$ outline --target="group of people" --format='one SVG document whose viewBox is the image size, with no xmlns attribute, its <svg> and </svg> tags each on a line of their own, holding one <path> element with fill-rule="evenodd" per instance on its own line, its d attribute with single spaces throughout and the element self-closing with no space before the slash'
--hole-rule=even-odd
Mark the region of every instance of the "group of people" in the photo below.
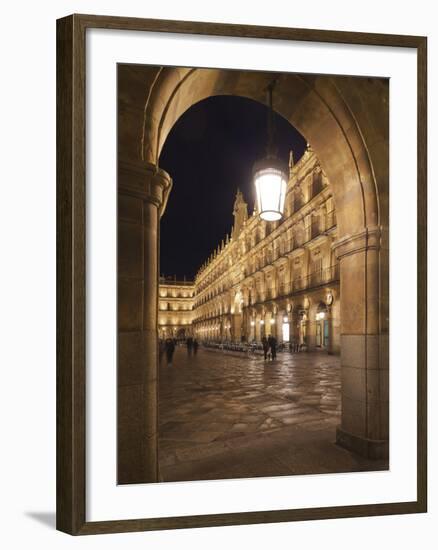
<svg viewBox="0 0 438 550">
<path fill-rule="evenodd" d="M 262 338 L 262 344 L 264 355 L 264 360 L 268 360 L 268 356 L 273 360 L 275 360 L 277 355 L 277 340 L 274 336 L 270 335 L 269 335 L 267 339 L 264 335 Z"/>
<path fill-rule="evenodd" d="M 291 353 L 297 353 L 301 351 L 302 345 L 299 341 L 298 339 L 295 339 L 290 342 L 289 349 Z"/>
<path fill-rule="evenodd" d="M 175 351 L 176 345 L 176 340 L 173 338 L 167 338 L 164 340 L 159 340 L 159 359 L 160 363 L 164 354 L 166 355 L 167 365 L 171 365 L 173 360 L 173 356 Z"/>
<path fill-rule="evenodd" d="M 264 360 L 275 360 L 277 357 L 277 346 L 278 348 L 277 339 L 272 334 L 267 337 L 263 336 L 261 341 L 264 355 Z M 167 365 L 171 366 L 177 342 L 174 338 L 168 338 L 164 340 L 160 340 L 159 349 L 159 354 L 160 362 L 164 355 L 166 355 Z M 185 342 L 189 356 L 196 356 L 199 346 L 197 339 L 192 337 L 188 337 Z M 300 345 L 295 341 L 290 343 L 290 352 L 296 352 L 300 351 Z"/>
<path fill-rule="evenodd" d="M 166 355 L 167 366 L 172 366 L 173 358 L 174 354 L 177 343 L 176 339 L 172 338 L 167 338 L 164 340 L 160 340 L 159 345 L 159 357 L 160 363 L 163 356 Z M 196 355 L 198 350 L 199 344 L 197 340 L 190 337 L 186 339 L 187 350 L 190 357 L 192 354 Z"/>
<path fill-rule="evenodd" d="M 187 351 L 188 351 L 188 355 L 192 355 L 192 351 L 194 355 L 196 355 L 198 350 L 199 345 L 197 340 L 192 338 L 193 337 L 188 337 L 186 341 Z"/>
</svg>

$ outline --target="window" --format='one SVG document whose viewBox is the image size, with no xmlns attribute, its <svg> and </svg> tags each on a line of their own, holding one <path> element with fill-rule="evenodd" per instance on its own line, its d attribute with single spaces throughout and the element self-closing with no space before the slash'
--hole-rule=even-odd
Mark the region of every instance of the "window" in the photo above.
<svg viewBox="0 0 438 550">
<path fill-rule="evenodd" d="M 322 173 L 319 169 L 319 171 L 315 171 L 313 174 L 312 185 L 312 191 L 311 196 L 313 197 L 322 191 L 323 187 L 323 184 Z"/>
<path fill-rule="evenodd" d="M 311 266 L 311 283 L 312 285 L 316 285 L 321 284 L 322 280 L 322 258 L 316 258 L 318 259 L 313 259 Z"/>
<path fill-rule="evenodd" d="M 294 207 L 293 211 L 296 212 L 304 205 L 303 196 L 300 187 L 296 187 L 293 195 L 293 199 Z"/>
</svg>

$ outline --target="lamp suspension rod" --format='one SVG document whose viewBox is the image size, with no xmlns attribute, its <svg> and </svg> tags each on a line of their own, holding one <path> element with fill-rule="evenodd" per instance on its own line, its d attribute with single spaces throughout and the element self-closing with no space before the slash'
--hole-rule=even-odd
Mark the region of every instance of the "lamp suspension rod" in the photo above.
<svg viewBox="0 0 438 550">
<path fill-rule="evenodd" d="M 272 92 L 274 88 L 275 84 L 275 79 L 268 85 L 268 103 L 269 107 L 268 114 L 268 135 L 267 156 L 271 156 L 273 154 L 274 136 L 273 137 L 274 129 L 274 119 L 272 105 Z"/>
<path fill-rule="evenodd" d="M 273 79 L 267 87 L 268 101 L 269 108 L 268 113 L 268 133 L 267 156 L 274 156 L 274 127 L 273 104 L 273 91 L 276 83 L 276 79 Z"/>
</svg>

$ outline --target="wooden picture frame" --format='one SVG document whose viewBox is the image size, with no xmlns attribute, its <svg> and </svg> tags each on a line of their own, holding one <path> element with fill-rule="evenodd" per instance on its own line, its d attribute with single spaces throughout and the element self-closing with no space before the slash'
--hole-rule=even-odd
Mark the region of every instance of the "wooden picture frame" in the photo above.
<svg viewBox="0 0 438 550">
<path fill-rule="evenodd" d="M 427 41 L 425 37 L 268 27 L 86 15 L 71 15 L 57 21 L 57 529 L 73 535 L 108 533 L 198 527 L 251 524 L 427 512 L 427 281 Z M 86 116 L 85 101 L 85 32 L 91 28 L 252 38 L 398 47 L 417 49 L 417 77 L 418 163 L 417 186 L 418 240 L 417 244 L 418 304 L 417 381 L 417 499 L 408 502 L 249 512 L 88 522 L 86 518 L 86 361 L 85 356 L 86 302 L 85 203 L 86 197 L 85 166 L 86 162 L 85 133 Z"/>
</svg>

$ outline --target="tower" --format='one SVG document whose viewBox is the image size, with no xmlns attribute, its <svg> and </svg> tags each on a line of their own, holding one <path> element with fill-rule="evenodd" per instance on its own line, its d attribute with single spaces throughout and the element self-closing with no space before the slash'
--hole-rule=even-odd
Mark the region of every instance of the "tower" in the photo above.
<svg viewBox="0 0 438 550">
<path fill-rule="evenodd" d="M 240 190 L 238 188 L 236 195 L 233 211 L 234 220 L 233 233 L 234 238 L 238 237 L 248 217 L 247 203 L 244 201 L 243 196 Z"/>
</svg>

